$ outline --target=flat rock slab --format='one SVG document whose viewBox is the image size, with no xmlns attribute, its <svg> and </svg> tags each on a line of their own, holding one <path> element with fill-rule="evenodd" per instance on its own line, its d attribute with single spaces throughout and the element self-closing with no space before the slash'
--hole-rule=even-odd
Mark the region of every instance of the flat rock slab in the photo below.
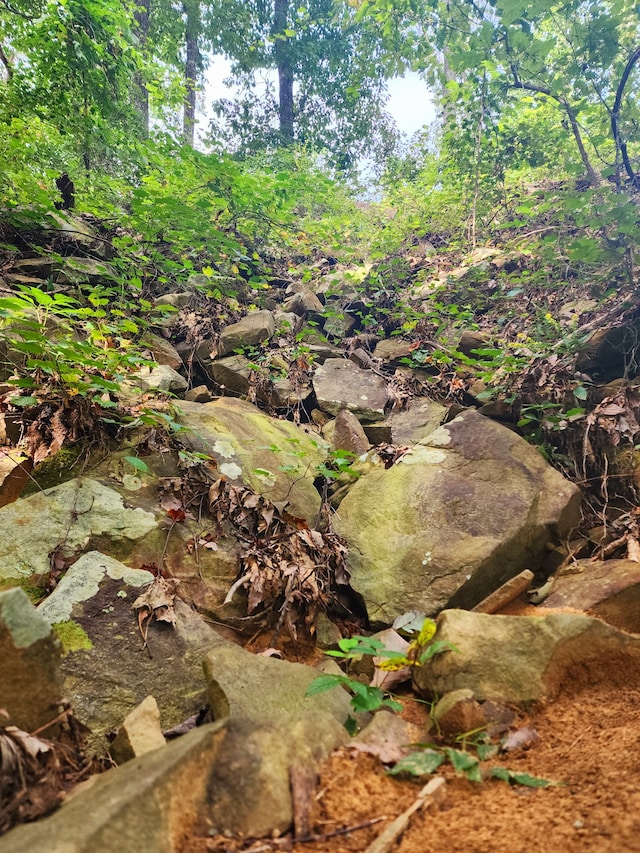
<svg viewBox="0 0 640 853">
<path fill-rule="evenodd" d="M 56 717 L 63 692 L 60 668 L 60 644 L 52 632 L 50 624 L 34 608 L 23 590 L 14 588 L 0 593 L 0 708 L 7 712 L 9 717 L 2 717 L 2 725 L 13 725 L 26 731 L 34 731 Z"/>
<path fill-rule="evenodd" d="M 91 551 L 79 558 L 67 571 L 49 597 L 38 606 L 38 611 L 51 625 L 67 621 L 73 618 L 74 611 L 78 613 L 78 606 L 98 596 L 101 584 L 107 577 L 130 587 L 139 587 L 152 583 L 154 575 L 145 570 L 132 569 L 112 558 L 97 551 Z"/>
<path fill-rule="evenodd" d="M 16 827 L 0 839 L 0 853 L 35 853 L 40 850 L 49 853 L 111 853 L 115 850 L 142 853 L 174 853 L 192 830 L 197 819 L 203 813 L 209 794 L 209 778 L 226 736 L 226 720 L 196 729 L 163 748 L 156 750 L 97 777 L 89 788 L 76 794 L 53 815 L 37 822 Z"/>
<path fill-rule="evenodd" d="M 319 436 L 313 435 L 287 421 L 271 418 L 249 403 L 233 398 L 220 398 L 208 404 L 181 403 L 181 420 L 187 428 L 183 438 L 194 450 L 207 453 L 216 459 L 220 473 L 233 482 L 241 482 L 275 502 L 288 501 L 292 513 L 307 519 L 311 524 L 315 523 L 320 509 L 320 496 L 313 483 L 319 465 L 326 457 L 327 447 Z"/>
<path fill-rule="evenodd" d="M 428 433 L 388 470 L 381 467 L 359 478 L 342 501 L 334 521 L 334 528 L 349 544 L 348 566 L 352 586 L 363 595 L 371 618 L 389 624 L 397 615 L 413 609 L 432 615 L 447 607 L 473 607 L 523 568 L 536 568 L 542 561 L 549 538 L 562 539 L 579 520 L 580 495 L 578 489 L 548 465 L 537 451 L 514 433 L 472 411 L 466 411 L 451 422 L 433 429 L 433 418 L 424 413 L 422 428 Z"/>
<path fill-rule="evenodd" d="M 640 633 L 640 562 L 628 560 L 612 560 L 595 562 L 587 559 L 578 561 L 560 572 L 556 577 L 551 593 L 540 607 L 541 609 L 566 608 L 589 612 L 615 627 L 631 632 Z"/>
<path fill-rule="evenodd" d="M 447 610 L 439 616 L 435 638 L 452 644 L 457 648 L 434 657 L 414 673 L 415 686 L 425 694 L 441 696 L 449 692 L 465 688 L 472 690 L 479 702 L 486 699 L 504 702 L 523 703 L 556 697 L 566 686 L 574 691 L 602 682 L 611 683 L 612 687 L 624 687 L 630 671 L 636 670 L 640 662 L 640 636 L 624 633 L 595 618 L 571 613 L 552 613 L 542 617 L 525 617 L 482 614 L 459 610 Z"/>
<path fill-rule="evenodd" d="M 363 370 L 350 360 L 329 358 L 314 372 L 313 385 L 320 409 L 335 415 L 342 409 L 348 409 L 361 421 L 377 421 L 382 416 L 389 399 L 385 379 L 370 370 Z"/>
<path fill-rule="evenodd" d="M 60 549 L 64 554 L 71 555 L 83 551 L 92 540 L 105 540 L 119 557 L 119 546 L 142 538 L 156 527 L 155 515 L 142 509 L 130 509 L 126 507 L 120 494 L 96 481 L 83 478 L 68 481 L 60 485 L 19 500 L 0 509 L 0 579 L 22 579 L 32 574 L 46 574 L 50 568 L 49 556 L 53 550 Z"/>
</svg>

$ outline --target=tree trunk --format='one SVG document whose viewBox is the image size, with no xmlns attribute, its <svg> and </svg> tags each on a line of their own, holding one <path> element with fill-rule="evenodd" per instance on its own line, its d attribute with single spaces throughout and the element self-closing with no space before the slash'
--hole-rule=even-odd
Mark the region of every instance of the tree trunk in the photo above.
<svg viewBox="0 0 640 853">
<path fill-rule="evenodd" d="M 291 60 L 286 42 L 287 17 L 289 0 L 274 0 L 273 36 L 275 36 L 274 55 L 277 65 L 279 93 L 279 127 L 282 145 L 290 145 L 294 139 L 294 121 L 293 88 L 294 78 Z"/>
<path fill-rule="evenodd" d="M 148 138 L 150 127 L 149 104 L 149 92 L 143 75 L 138 71 L 135 76 L 135 83 L 134 102 L 136 110 L 140 118 L 141 131 L 143 138 Z M 137 7 L 135 13 L 136 31 L 139 41 L 140 49 L 143 55 L 146 51 L 149 29 L 149 22 L 150 0 L 137 0 Z"/>
<path fill-rule="evenodd" d="M 200 63 L 200 59 L 198 43 L 201 29 L 200 8 L 199 0 L 183 0 L 183 10 L 186 17 L 185 40 L 186 55 L 185 70 L 185 84 L 186 92 L 183 113 L 183 139 L 186 144 L 194 148 L 195 138 L 195 125 L 197 82 L 198 70 Z"/>
</svg>

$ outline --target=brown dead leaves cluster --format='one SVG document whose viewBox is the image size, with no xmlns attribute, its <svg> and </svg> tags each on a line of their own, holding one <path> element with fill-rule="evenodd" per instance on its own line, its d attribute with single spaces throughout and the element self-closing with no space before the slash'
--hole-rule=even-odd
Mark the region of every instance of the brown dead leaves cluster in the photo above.
<svg viewBox="0 0 640 853">
<path fill-rule="evenodd" d="M 48 740 L 26 732 L 14 726 L 0 727 L 0 836 L 16 824 L 33 821 L 49 813 L 60 804 L 65 792 L 89 773 L 101 769 L 96 762 L 86 759 L 81 748 L 81 734 L 79 724 L 68 714 L 60 740 Z"/>
<path fill-rule="evenodd" d="M 318 615 L 338 603 L 338 587 L 348 585 L 349 575 L 345 567 L 346 547 L 342 539 L 334 534 L 310 529 L 305 521 L 288 513 L 283 504 L 277 504 L 245 487 L 234 486 L 222 477 L 210 487 L 209 498 L 211 511 L 220 529 L 234 534 L 242 545 L 238 578 L 229 591 L 227 601 L 241 588 L 246 589 L 249 614 L 264 611 L 265 621 L 278 629 L 284 626 L 292 638 L 296 640 L 300 626 L 312 633 Z"/>
</svg>

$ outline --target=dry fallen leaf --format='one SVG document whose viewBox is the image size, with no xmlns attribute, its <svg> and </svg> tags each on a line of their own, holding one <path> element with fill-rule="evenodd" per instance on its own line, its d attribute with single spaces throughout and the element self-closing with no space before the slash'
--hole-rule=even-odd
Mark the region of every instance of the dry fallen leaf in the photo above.
<svg viewBox="0 0 640 853">
<path fill-rule="evenodd" d="M 132 605 L 132 609 L 138 612 L 138 625 L 144 641 L 143 648 L 147 647 L 147 638 L 149 626 L 153 619 L 175 624 L 176 618 L 174 607 L 176 592 L 180 580 L 174 578 L 164 578 L 158 575 L 145 589 Z"/>
</svg>

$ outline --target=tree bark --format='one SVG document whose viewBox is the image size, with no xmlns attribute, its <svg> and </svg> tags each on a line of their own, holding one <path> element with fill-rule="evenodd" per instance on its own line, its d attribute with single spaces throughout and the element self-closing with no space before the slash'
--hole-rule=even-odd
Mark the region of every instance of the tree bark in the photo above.
<svg viewBox="0 0 640 853">
<path fill-rule="evenodd" d="M 287 27 L 289 0 L 274 0 L 273 34 L 275 38 L 274 53 L 278 74 L 279 100 L 279 127 L 282 145 L 290 145 L 294 140 L 294 111 L 293 92 L 294 74 L 290 55 L 287 49 L 285 31 Z"/>
<path fill-rule="evenodd" d="M 185 84 L 186 92 L 183 111 L 183 137 L 184 143 L 193 147 L 195 142 L 195 126 L 197 83 L 197 79 L 200 62 L 199 47 L 198 43 L 201 29 L 200 8 L 199 0 L 183 0 L 183 10 L 186 17 L 185 40 L 186 55 L 185 68 Z"/>
<path fill-rule="evenodd" d="M 144 138 L 148 138 L 150 127 L 149 102 L 149 92 L 143 75 L 138 71 L 135 76 L 135 85 L 134 102 L 136 110 L 140 118 L 141 132 Z M 150 0 L 137 0 L 137 7 L 135 13 L 136 31 L 138 38 L 141 52 L 145 54 L 148 39 L 149 25 Z"/>
</svg>

